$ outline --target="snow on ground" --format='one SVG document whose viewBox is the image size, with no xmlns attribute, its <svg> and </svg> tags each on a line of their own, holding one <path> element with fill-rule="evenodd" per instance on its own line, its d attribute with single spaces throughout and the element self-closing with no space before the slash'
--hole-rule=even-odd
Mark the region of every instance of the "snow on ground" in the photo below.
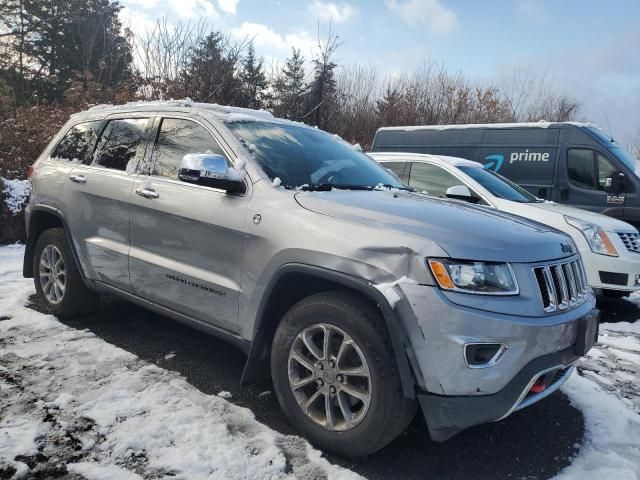
<svg viewBox="0 0 640 480">
<path fill-rule="evenodd" d="M 225 395 L 204 395 L 179 375 L 140 360 L 134 355 L 107 343 L 88 331 L 69 328 L 55 319 L 25 307 L 29 295 L 33 293 L 33 281 L 21 278 L 22 246 L 0 247 L 0 478 L 20 478 L 28 473 L 39 478 L 49 478 L 64 470 L 90 480 L 158 478 L 189 479 L 277 479 L 281 478 L 334 479 L 355 479 L 357 475 L 328 462 L 302 438 L 278 434 L 256 421 L 252 413 L 225 400 Z"/>
<path fill-rule="evenodd" d="M 8 180 L 0 177 L 0 186 L 5 196 L 5 202 L 8 208 L 14 215 L 22 211 L 29 196 L 31 187 L 29 180 Z"/>
<path fill-rule="evenodd" d="M 203 394 L 177 374 L 142 361 L 134 355 L 109 344 L 89 332 L 66 327 L 51 316 L 44 315 L 25 307 L 28 296 L 33 293 L 33 283 L 21 277 L 22 246 L 0 247 L 0 477 L 15 470 L 14 478 L 24 478 L 31 472 L 43 478 L 65 470 L 87 480 L 156 478 L 199 479 L 358 478 L 354 473 L 330 464 L 302 438 L 278 434 L 256 421 L 252 413 L 225 400 L 226 391 L 216 396 Z M 577 371 L 563 388 L 575 407 L 583 411 L 586 426 L 584 439 L 571 465 L 558 474 L 558 479 L 597 479 L 640 480 L 640 322 L 602 324 L 599 343 L 579 365 Z M 630 299 L 640 305 L 640 294 Z"/>
</svg>

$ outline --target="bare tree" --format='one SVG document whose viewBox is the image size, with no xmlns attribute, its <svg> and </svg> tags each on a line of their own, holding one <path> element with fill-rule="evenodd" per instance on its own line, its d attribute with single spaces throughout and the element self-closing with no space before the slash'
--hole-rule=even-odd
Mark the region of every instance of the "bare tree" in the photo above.
<svg viewBox="0 0 640 480">
<path fill-rule="evenodd" d="M 208 27 L 205 21 L 201 19 L 196 23 L 178 21 L 170 24 L 166 16 L 157 20 L 155 26 L 135 39 L 135 62 L 139 70 L 140 93 L 145 100 L 162 99 L 173 96 L 182 98 L 186 96 L 186 85 L 182 74 L 187 68 L 194 50 L 198 43 L 205 38 Z"/>
<path fill-rule="evenodd" d="M 537 121 L 541 120 L 554 121 L 565 121 L 574 120 L 579 116 L 581 105 L 578 100 L 564 93 L 558 93 L 554 79 L 546 70 L 541 74 L 536 74 L 533 70 L 524 68 L 517 68 L 509 75 L 503 76 L 499 81 L 500 92 L 509 108 L 512 121 Z"/>
</svg>

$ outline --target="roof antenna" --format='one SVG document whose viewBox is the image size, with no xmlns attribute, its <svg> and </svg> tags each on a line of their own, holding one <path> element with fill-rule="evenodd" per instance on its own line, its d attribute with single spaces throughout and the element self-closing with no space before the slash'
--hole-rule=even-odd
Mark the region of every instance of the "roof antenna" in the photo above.
<svg viewBox="0 0 640 480">
<path fill-rule="evenodd" d="M 615 142 L 614 141 L 610 125 L 608 117 L 607 111 L 605 108 L 604 111 L 605 117 L 609 131 L 610 141 L 613 142 Z"/>
</svg>

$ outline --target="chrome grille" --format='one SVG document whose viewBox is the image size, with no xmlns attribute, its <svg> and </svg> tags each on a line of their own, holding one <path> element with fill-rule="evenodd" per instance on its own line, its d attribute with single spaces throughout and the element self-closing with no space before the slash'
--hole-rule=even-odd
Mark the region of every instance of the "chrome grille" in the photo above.
<svg viewBox="0 0 640 480">
<path fill-rule="evenodd" d="M 533 269 L 539 288 L 544 309 L 545 312 L 550 313 L 560 310 L 564 310 L 575 307 L 582 303 L 588 296 L 589 288 L 586 279 L 584 268 L 580 259 L 576 259 L 565 262 L 534 267 Z"/>
<path fill-rule="evenodd" d="M 640 253 L 640 234 L 636 233 L 618 233 L 618 235 L 622 241 L 625 247 L 628 251 L 636 253 Z"/>
</svg>

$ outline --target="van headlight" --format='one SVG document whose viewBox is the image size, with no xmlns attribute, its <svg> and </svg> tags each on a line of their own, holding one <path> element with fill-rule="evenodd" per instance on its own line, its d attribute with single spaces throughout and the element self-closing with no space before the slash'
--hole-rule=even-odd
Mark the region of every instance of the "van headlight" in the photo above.
<svg viewBox="0 0 640 480">
<path fill-rule="evenodd" d="M 509 263 L 503 263 L 430 258 L 427 262 L 440 287 L 445 290 L 476 294 L 491 295 L 516 295 L 520 292 L 514 273 Z"/>
<path fill-rule="evenodd" d="M 568 224 L 580 230 L 593 252 L 599 254 L 611 256 L 618 256 L 617 252 L 611 241 L 605 232 L 597 225 L 569 216 L 565 216 L 565 219 Z"/>
</svg>

